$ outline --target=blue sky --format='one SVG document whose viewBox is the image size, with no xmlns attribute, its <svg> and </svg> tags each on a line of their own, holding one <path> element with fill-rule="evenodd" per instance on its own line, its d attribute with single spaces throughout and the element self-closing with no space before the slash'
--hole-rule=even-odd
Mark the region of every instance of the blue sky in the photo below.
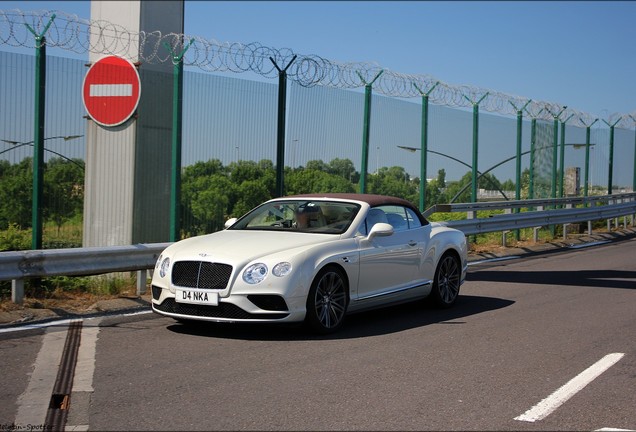
<svg viewBox="0 0 636 432">
<path fill-rule="evenodd" d="M 374 62 L 396 72 L 431 75 L 449 84 L 465 84 L 544 101 L 560 103 L 585 112 L 607 118 L 612 113 L 630 113 L 636 109 L 636 58 L 634 51 L 636 36 L 636 2 L 624 1 L 467 1 L 187 1 L 185 5 L 185 33 L 223 42 L 256 42 L 276 48 L 289 48 L 298 53 L 313 54 L 341 62 Z M 90 1 L 0 1 L 0 8 L 28 10 L 57 9 L 90 19 Z"/>
</svg>

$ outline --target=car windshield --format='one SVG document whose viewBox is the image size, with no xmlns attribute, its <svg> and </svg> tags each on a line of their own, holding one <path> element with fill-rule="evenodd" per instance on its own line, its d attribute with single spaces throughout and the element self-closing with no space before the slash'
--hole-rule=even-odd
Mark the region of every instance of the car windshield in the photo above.
<svg viewBox="0 0 636 432">
<path fill-rule="evenodd" d="M 305 200 L 280 201 L 264 203 L 241 218 L 228 229 L 233 230 L 270 230 L 330 234 L 342 234 L 348 229 L 360 208 L 358 204 L 342 202 Z"/>
</svg>

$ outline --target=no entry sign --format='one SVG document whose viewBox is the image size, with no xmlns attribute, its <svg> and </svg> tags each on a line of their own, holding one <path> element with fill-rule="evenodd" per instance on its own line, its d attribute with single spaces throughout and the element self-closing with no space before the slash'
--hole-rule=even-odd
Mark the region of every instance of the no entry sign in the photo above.
<svg viewBox="0 0 636 432">
<path fill-rule="evenodd" d="M 140 98 L 141 89 L 139 75 L 136 68 L 129 60 L 114 56 L 107 56 L 94 63 L 89 69 L 84 79 L 83 88 L 83 103 L 90 117 L 100 125 L 110 127 L 122 124 L 135 112 Z"/>
</svg>

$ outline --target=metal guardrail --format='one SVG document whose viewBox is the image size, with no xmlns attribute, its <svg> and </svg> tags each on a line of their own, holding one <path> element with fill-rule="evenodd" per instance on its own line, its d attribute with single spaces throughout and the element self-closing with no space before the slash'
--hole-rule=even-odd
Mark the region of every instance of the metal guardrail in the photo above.
<svg viewBox="0 0 636 432">
<path fill-rule="evenodd" d="M 526 212 L 522 213 L 497 215 L 488 218 L 463 220 L 447 222 L 447 226 L 461 230 L 467 235 L 471 235 L 502 231 L 507 231 L 525 228 L 534 228 L 552 225 L 564 225 L 581 222 L 616 218 L 621 216 L 634 215 L 636 211 L 636 200 L 624 203 L 593 207 L 579 208 L 572 208 Z"/>
<path fill-rule="evenodd" d="M 0 252 L 0 280 L 12 280 L 12 302 L 21 303 L 24 295 L 24 279 L 35 278 L 55 276 L 86 276 L 131 271 L 137 271 L 137 294 L 145 293 L 146 285 L 147 270 L 153 268 L 160 254 L 170 243 L 157 243 L 120 246 L 81 248 L 19 251 Z"/>
<path fill-rule="evenodd" d="M 590 228 L 592 220 L 609 220 L 623 216 L 631 216 L 632 226 L 636 213 L 636 193 L 595 197 L 514 201 L 465 204 L 437 205 L 425 212 L 428 216 L 434 212 L 457 212 L 466 211 L 470 216 L 464 220 L 444 222 L 446 225 L 463 231 L 467 236 L 492 232 L 505 232 L 525 228 L 536 228 L 552 225 L 568 224 L 587 221 Z M 0 252 L 0 281 L 12 280 L 12 301 L 19 303 L 23 301 L 25 279 L 55 276 L 81 276 L 133 271 L 137 271 L 137 294 L 145 293 L 146 287 L 147 270 L 154 268 L 159 255 L 170 243 L 155 243 L 120 246 Z M 480 219 L 473 217 L 478 210 L 506 210 L 508 213 Z M 512 213 L 512 209 L 527 208 L 536 210 L 517 213 Z M 544 207 L 559 207 L 567 207 L 543 210 Z M 585 205 L 581 208 L 573 208 L 574 205 Z"/>
<path fill-rule="evenodd" d="M 532 208 L 543 209 L 547 207 L 560 206 L 571 206 L 581 205 L 588 206 L 592 205 L 607 204 L 636 200 L 636 193 L 627 193 L 623 194 L 618 194 L 598 196 L 562 198 L 552 199 L 539 199 L 498 201 L 471 203 L 441 204 L 434 205 L 423 213 L 425 217 L 429 217 L 432 213 L 465 212 L 469 213 L 486 210 L 508 210 L 524 208 Z"/>
</svg>

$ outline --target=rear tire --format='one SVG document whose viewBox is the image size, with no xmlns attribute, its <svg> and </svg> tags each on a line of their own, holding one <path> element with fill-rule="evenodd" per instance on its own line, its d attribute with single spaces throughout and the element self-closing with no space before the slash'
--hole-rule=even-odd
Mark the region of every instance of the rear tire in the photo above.
<svg viewBox="0 0 636 432">
<path fill-rule="evenodd" d="M 343 271 L 335 267 L 328 267 L 321 270 L 317 275 L 312 283 L 307 300 L 307 309 L 305 321 L 311 330 L 319 334 L 328 334 L 334 332 L 341 327 L 345 317 L 348 305 L 348 283 Z"/>
<path fill-rule="evenodd" d="M 461 270 L 460 263 L 456 256 L 450 253 L 446 253 L 441 258 L 436 269 L 430 298 L 434 305 L 441 308 L 449 308 L 455 303 L 458 297 L 461 283 Z"/>
</svg>

